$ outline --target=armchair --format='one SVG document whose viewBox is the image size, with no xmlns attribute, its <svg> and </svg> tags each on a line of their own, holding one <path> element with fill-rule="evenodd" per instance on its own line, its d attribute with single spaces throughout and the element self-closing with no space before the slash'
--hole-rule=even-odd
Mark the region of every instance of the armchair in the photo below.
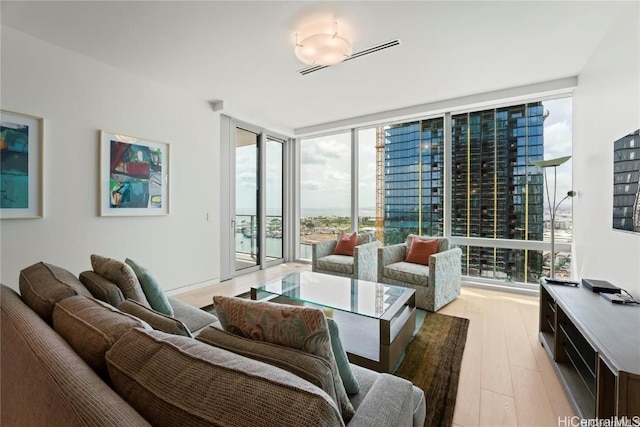
<svg viewBox="0 0 640 427">
<path fill-rule="evenodd" d="M 377 278 L 376 262 L 377 260 L 377 249 L 381 246 L 381 242 L 376 240 L 372 234 L 366 233 L 362 233 L 357 236 L 357 244 L 354 248 L 352 257 L 344 255 L 333 255 L 337 242 L 335 239 L 317 242 L 312 245 L 312 271 L 322 273 L 376 282 Z"/>
<path fill-rule="evenodd" d="M 438 252 L 430 256 L 428 266 L 404 261 L 408 253 L 414 235 L 409 235 L 407 242 L 378 248 L 378 282 L 409 287 L 415 290 L 416 307 L 430 311 L 435 312 L 459 296 L 461 284 L 461 248 L 453 247 L 448 238 L 427 237 L 419 236 L 422 240 L 433 239 L 439 239 Z"/>
</svg>

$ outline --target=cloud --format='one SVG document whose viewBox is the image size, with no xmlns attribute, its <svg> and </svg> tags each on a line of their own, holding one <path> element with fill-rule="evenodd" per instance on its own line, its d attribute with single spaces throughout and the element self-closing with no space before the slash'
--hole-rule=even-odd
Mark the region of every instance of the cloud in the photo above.
<svg viewBox="0 0 640 427">
<path fill-rule="evenodd" d="M 301 191 L 316 191 L 320 189 L 321 187 L 317 182 L 311 181 L 305 181 L 301 182 Z"/>
<path fill-rule="evenodd" d="M 548 126 L 558 123 L 566 122 L 571 123 L 572 119 L 572 102 L 571 98 L 561 98 L 558 99 L 543 101 L 543 107 L 549 114 L 545 121 L 545 125 Z"/>
</svg>

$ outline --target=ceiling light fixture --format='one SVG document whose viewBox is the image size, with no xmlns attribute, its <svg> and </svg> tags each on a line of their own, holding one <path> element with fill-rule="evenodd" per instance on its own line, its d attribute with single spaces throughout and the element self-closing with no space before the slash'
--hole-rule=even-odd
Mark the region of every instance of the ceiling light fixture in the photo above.
<svg viewBox="0 0 640 427">
<path fill-rule="evenodd" d="M 352 44 L 345 34 L 338 32 L 338 22 L 333 22 L 313 25 L 296 34 L 295 53 L 299 60 L 308 65 L 319 65 L 324 66 L 336 64 L 343 61 L 351 56 L 352 52 Z"/>
</svg>

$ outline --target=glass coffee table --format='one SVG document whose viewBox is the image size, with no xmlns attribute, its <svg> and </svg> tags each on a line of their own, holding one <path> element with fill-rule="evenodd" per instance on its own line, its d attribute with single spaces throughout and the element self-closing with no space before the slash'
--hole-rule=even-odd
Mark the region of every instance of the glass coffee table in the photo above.
<svg viewBox="0 0 640 427">
<path fill-rule="evenodd" d="M 324 310 L 325 314 L 335 320 L 339 328 L 341 340 L 351 363 L 381 372 L 390 372 L 404 351 L 410 340 L 415 327 L 415 291 L 409 288 L 365 281 L 305 271 L 291 274 L 251 288 L 251 300 L 267 300 L 280 303 L 318 307 Z"/>
</svg>

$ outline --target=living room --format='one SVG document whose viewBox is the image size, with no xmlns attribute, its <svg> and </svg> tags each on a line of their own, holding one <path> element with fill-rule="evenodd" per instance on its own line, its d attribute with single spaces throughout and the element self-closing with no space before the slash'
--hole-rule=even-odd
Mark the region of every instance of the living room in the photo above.
<svg viewBox="0 0 640 427">
<path fill-rule="evenodd" d="M 224 244 L 222 200 L 230 192 L 223 174 L 222 114 L 294 139 L 369 124 L 429 115 L 441 110 L 560 94 L 572 96 L 573 112 L 572 188 L 578 193 L 573 199 L 572 276 L 604 279 L 629 291 L 636 299 L 640 299 L 640 237 L 636 234 L 612 230 L 613 142 L 640 127 L 638 2 L 561 2 L 535 7 L 534 2 L 514 3 L 455 2 L 447 26 L 454 26 L 461 19 L 499 23 L 505 27 L 488 34 L 490 42 L 502 32 L 526 45 L 534 42 L 539 33 L 520 33 L 515 22 L 502 22 L 498 13 L 501 9 L 512 18 L 520 13 L 538 18 L 539 32 L 557 38 L 564 51 L 547 45 L 548 53 L 528 59 L 541 67 L 538 74 L 530 75 L 529 64 L 503 65 L 499 75 L 483 69 L 493 60 L 490 54 L 473 54 L 474 64 L 468 65 L 463 54 L 453 64 L 440 57 L 414 65 L 423 69 L 421 77 L 384 67 L 386 51 L 303 76 L 296 73 L 303 66 L 294 55 L 294 20 L 307 11 L 303 5 L 276 3 L 201 5 L 213 16 L 220 32 L 206 33 L 208 17 L 173 4 L 165 7 L 83 2 L 54 5 L 2 1 L 2 109 L 43 118 L 43 218 L 1 221 L 1 282 L 17 290 L 20 269 L 42 260 L 78 273 L 88 268 L 93 252 L 120 259 L 140 259 L 154 271 L 167 291 L 174 294 L 222 282 L 223 261 L 230 251 Z M 136 135 L 171 144 L 169 216 L 102 217 L 100 206 L 100 130 Z M 356 28 L 368 39 L 358 49 L 399 36 L 407 43 L 393 49 L 417 48 L 402 31 L 402 15 L 416 20 L 405 26 L 415 32 L 417 23 L 448 8 L 440 2 L 411 4 L 335 4 L 355 27 L 358 12 L 369 27 Z M 433 77 L 441 87 L 436 98 L 421 91 L 397 91 L 398 80 L 408 80 L 417 86 Z M 446 76 L 461 68 L 487 73 L 482 86 L 462 89 L 465 75 Z M 274 92 L 263 92 L 284 72 L 292 75 L 276 88 L 282 95 L 282 110 L 274 106 Z M 476 35 L 458 32 L 447 33 L 453 44 L 463 48 Z M 249 50 L 259 37 L 269 39 L 274 34 L 269 50 Z M 416 37 L 426 45 L 443 33 L 427 30 Z M 109 35 L 127 30 L 122 39 L 131 41 L 128 50 L 123 43 L 110 43 Z M 211 69 L 197 66 L 198 58 L 218 55 Z M 373 31 L 385 27 L 385 14 L 394 18 L 393 33 Z M 378 66 L 380 73 L 364 84 L 363 71 Z M 247 34 L 250 28 L 261 28 L 261 20 L 272 21 L 266 29 Z M 158 19 L 160 30 L 154 34 L 145 33 Z M 183 52 L 176 61 L 162 51 Z M 212 88 L 203 90 L 196 82 L 205 80 Z M 379 97 L 389 98 L 386 104 L 371 104 Z M 179 31 L 161 32 L 167 26 L 181 27 Z M 93 35 L 84 45 L 80 34 Z M 237 16 L 251 17 L 241 25 Z M 562 44 L 563 36 L 577 46 Z M 576 33 L 590 43 L 578 43 Z M 561 19 L 551 17 L 555 6 Z M 279 24 L 279 33 L 268 30 Z M 297 261 L 292 253 L 287 262 Z"/>
</svg>

